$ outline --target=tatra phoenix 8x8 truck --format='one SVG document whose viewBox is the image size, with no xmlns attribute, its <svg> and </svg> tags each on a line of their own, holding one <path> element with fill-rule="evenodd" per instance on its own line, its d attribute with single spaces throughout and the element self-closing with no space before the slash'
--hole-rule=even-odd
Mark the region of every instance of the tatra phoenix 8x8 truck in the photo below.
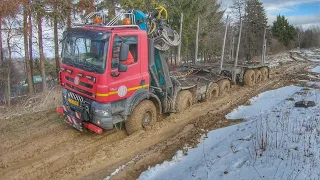
<svg viewBox="0 0 320 180">
<path fill-rule="evenodd" d="M 166 23 L 167 15 L 166 10 L 162 7 L 158 7 L 154 12 L 147 15 L 138 10 L 134 10 L 120 14 L 110 21 L 104 13 L 96 12 L 89 14 L 85 19 L 84 24 L 75 25 L 64 32 L 62 43 L 62 62 L 59 77 L 61 87 L 62 86 L 63 106 L 56 109 L 59 113 L 63 114 L 67 123 L 81 131 L 86 128 L 100 134 L 105 130 L 113 129 L 117 123 L 124 122 L 128 134 L 132 134 L 155 123 L 160 114 L 181 112 L 196 102 L 211 100 L 230 89 L 230 79 L 211 72 L 204 68 L 192 68 L 182 67 L 170 74 L 163 53 L 173 46 L 178 46 L 180 42 L 179 34 Z"/>
</svg>

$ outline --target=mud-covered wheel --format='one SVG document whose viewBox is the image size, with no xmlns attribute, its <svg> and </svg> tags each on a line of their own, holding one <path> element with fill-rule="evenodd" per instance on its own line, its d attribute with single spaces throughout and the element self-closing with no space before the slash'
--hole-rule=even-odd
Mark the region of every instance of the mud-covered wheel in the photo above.
<svg viewBox="0 0 320 180">
<path fill-rule="evenodd" d="M 219 95 L 219 85 L 216 83 L 212 83 L 209 87 L 206 93 L 206 95 L 204 101 L 209 101 L 213 100 L 213 99 L 218 97 Z"/>
<path fill-rule="evenodd" d="M 255 72 L 254 70 L 250 70 L 250 69 L 246 71 L 244 75 L 244 85 L 251 86 L 253 86 L 255 83 Z"/>
<path fill-rule="evenodd" d="M 231 85 L 229 80 L 225 79 L 218 81 L 219 91 L 220 95 L 222 96 L 228 93 L 230 90 Z"/>
<path fill-rule="evenodd" d="M 138 104 L 135 108 L 132 113 L 128 118 L 128 119 L 125 123 L 126 130 L 129 135 L 141 130 L 146 127 L 149 126 L 153 125 L 157 120 L 157 111 L 155 106 L 152 101 L 148 100 L 144 100 Z"/>
<path fill-rule="evenodd" d="M 269 75 L 269 71 L 267 67 L 262 67 L 261 69 L 260 67 L 261 75 L 261 81 L 266 81 L 268 79 Z"/>
<path fill-rule="evenodd" d="M 262 75 L 260 70 L 255 70 L 255 83 L 257 83 L 257 84 L 261 82 L 262 80 Z"/>
<path fill-rule="evenodd" d="M 192 105 L 192 96 L 191 92 L 187 90 L 182 90 L 184 91 L 180 91 L 177 96 L 176 103 L 176 110 L 177 112 L 181 112 L 186 109 Z"/>
</svg>

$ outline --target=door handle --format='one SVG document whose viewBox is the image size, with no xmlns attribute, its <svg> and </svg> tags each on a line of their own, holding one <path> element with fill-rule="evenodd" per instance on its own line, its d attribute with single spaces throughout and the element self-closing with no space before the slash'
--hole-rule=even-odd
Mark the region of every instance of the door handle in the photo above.
<svg viewBox="0 0 320 180">
<path fill-rule="evenodd" d="M 113 77 L 117 77 L 121 74 L 118 72 L 113 72 L 115 71 L 111 72 L 110 76 L 111 75 Z"/>
</svg>

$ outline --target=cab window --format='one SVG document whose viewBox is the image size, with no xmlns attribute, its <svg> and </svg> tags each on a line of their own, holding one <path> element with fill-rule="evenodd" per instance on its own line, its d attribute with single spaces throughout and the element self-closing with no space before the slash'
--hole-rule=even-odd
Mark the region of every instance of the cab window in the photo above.
<svg viewBox="0 0 320 180">
<path fill-rule="evenodd" d="M 135 64 L 138 60 L 138 40 L 137 36 L 125 36 L 119 37 L 121 36 L 117 36 L 114 38 L 113 47 L 112 59 L 112 63 L 111 65 L 112 69 L 117 69 L 119 64 L 119 54 L 120 50 L 121 42 L 125 43 L 129 45 L 129 52 L 127 61 L 123 61 L 122 63 L 128 65 Z"/>
</svg>

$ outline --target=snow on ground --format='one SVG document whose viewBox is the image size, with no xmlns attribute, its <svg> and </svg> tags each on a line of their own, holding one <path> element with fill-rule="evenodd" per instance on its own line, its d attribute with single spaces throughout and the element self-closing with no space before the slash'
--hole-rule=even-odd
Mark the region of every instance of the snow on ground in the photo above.
<svg viewBox="0 0 320 180">
<path fill-rule="evenodd" d="M 253 98 L 248 101 L 253 105 L 249 106 L 241 106 L 235 109 L 230 113 L 226 115 L 226 118 L 231 119 L 245 119 L 253 116 L 260 112 L 261 113 L 267 112 L 272 110 L 270 108 L 278 104 L 286 99 L 293 94 L 301 89 L 301 87 L 293 86 L 288 86 L 275 90 L 267 91 L 260 94 L 256 97 Z M 278 93 L 282 94 L 281 95 L 280 98 Z"/>
<path fill-rule="evenodd" d="M 308 87 L 309 86 L 315 88 L 320 88 L 320 82 L 312 82 L 310 81 L 306 83 Z"/>
<path fill-rule="evenodd" d="M 155 166 L 142 173 L 139 178 L 140 180 L 195 179 L 224 179 L 228 180 L 241 179 L 305 179 L 320 179 L 320 173 L 320 90 L 312 89 L 307 89 L 295 86 L 290 86 L 266 92 L 249 100 L 253 104 L 249 106 L 241 106 L 226 116 L 237 119 L 244 118 L 246 122 L 236 125 L 212 131 L 207 134 L 207 138 L 203 141 L 195 148 L 189 150 L 187 156 L 184 156 L 181 151 L 178 151 L 175 157 L 171 160 Z M 316 102 L 317 106 L 310 108 L 295 108 L 294 103 L 303 100 L 311 100 Z"/>
<path fill-rule="evenodd" d="M 318 66 L 314 68 L 311 70 L 311 72 L 320 73 L 320 66 Z"/>
<path fill-rule="evenodd" d="M 272 55 L 270 55 L 266 57 L 266 62 L 269 63 L 269 67 L 272 68 L 279 66 L 283 63 L 285 63 L 293 61 L 290 57 L 290 54 L 286 52 L 287 53 L 280 53 Z"/>
<path fill-rule="evenodd" d="M 308 49 L 304 49 L 300 51 L 299 54 L 304 57 L 311 61 L 316 62 L 320 62 L 320 49 L 311 49 L 313 50 Z"/>
<path fill-rule="evenodd" d="M 298 80 L 303 83 L 307 86 L 313 88 L 320 88 L 320 82 L 319 81 L 315 81 L 303 80 Z"/>
</svg>

